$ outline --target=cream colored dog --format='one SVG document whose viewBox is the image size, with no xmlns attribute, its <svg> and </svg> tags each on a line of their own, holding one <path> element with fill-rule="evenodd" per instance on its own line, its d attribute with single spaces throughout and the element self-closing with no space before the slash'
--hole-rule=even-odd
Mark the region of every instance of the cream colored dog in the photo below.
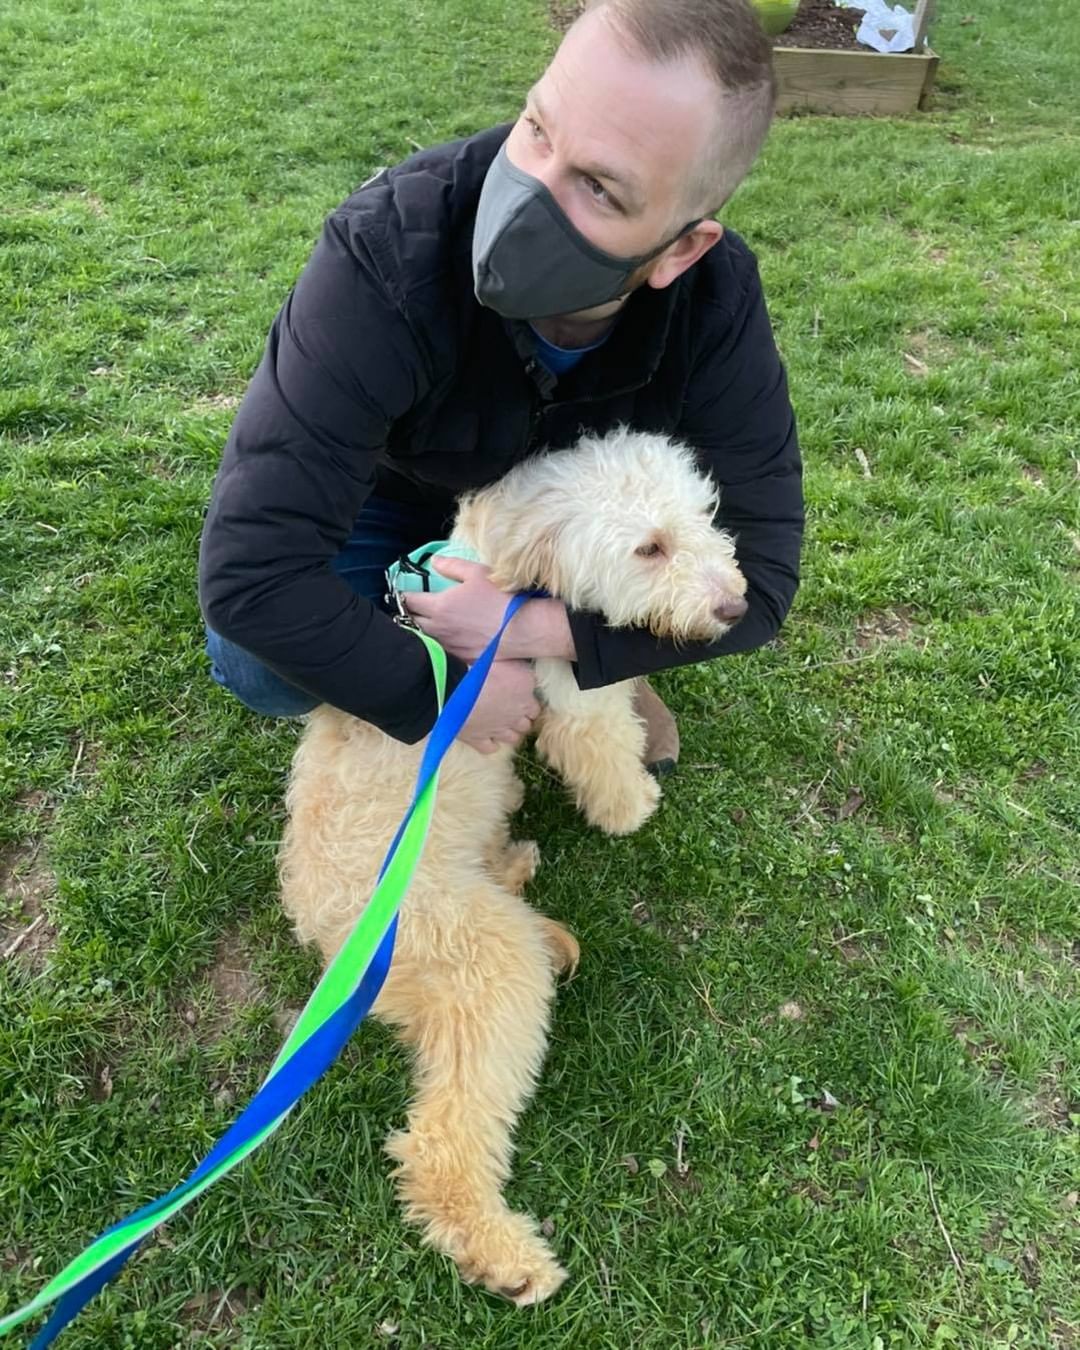
<svg viewBox="0 0 1080 1350">
<path fill-rule="evenodd" d="M 523 1306 L 549 1297 L 566 1277 L 531 1218 L 508 1209 L 500 1191 L 510 1172 L 514 1121 L 533 1090 L 543 1060 L 556 974 L 576 967 L 580 949 L 570 932 L 520 899 L 540 860 L 536 843 L 511 841 L 508 821 L 524 799 L 509 747 L 485 756 L 456 741 L 443 762 L 437 806 L 423 856 L 403 906 L 392 968 L 372 1011 L 414 1049 L 416 1089 L 406 1128 L 387 1143 L 408 1219 L 423 1226 L 425 1240 L 454 1259 L 463 1276 Z M 718 491 L 687 449 L 663 437 L 623 430 L 517 466 L 499 482 L 462 499 L 452 539 L 473 548 L 507 592 L 540 585 L 575 608 L 603 613 L 610 625 L 640 625 L 675 641 L 719 638 L 746 606 L 732 538 L 713 526 Z M 403 745 L 357 719 L 324 705 L 312 714 L 294 760 L 287 802 L 289 817 L 280 858 L 283 899 L 301 941 L 317 943 L 327 961 L 335 954 L 370 896 L 382 858 L 410 798 L 423 747 Z M 542 705 L 537 748 L 567 783 L 588 820 L 612 835 L 637 830 L 658 805 L 660 787 L 643 767 L 644 729 L 632 710 L 634 681 L 582 693 L 567 662 L 544 660 L 535 664 Z"/>
</svg>

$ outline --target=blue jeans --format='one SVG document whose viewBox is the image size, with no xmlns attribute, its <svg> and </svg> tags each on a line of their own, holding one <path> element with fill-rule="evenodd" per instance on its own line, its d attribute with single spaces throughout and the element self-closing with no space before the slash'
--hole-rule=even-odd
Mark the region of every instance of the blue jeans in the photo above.
<svg viewBox="0 0 1080 1350">
<path fill-rule="evenodd" d="M 443 535 L 446 523 L 435 514 L 418 507 L 372 496 L 365 505 L 341 553 L 332 562 L 333 569 L 358 594 L 373 602 L 378 608 L 385 609 L 385 569 L 405 553 Z M 207 647 L 213 679 L 256 713 L 277 717 L 298 717 L 313 710 L 321 701 L 283 679 L 245 649 L 207 628 Z"/>
</svg>

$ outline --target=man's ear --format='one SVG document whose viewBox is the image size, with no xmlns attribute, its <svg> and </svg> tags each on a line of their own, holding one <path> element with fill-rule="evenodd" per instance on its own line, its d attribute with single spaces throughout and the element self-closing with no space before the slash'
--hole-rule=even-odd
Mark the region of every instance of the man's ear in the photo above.
<svg viewBox="0 0 1080 1350">
<path fill-rule="evenodd" d="M 690 231 L 675 241 L 659 258 L 647 278 L 647 284 L 656 289 L 663 289 L 673 282 L 718 243 L 723 234 L 723 226 L 712 218 L 700 222 Z"/>
</svg>

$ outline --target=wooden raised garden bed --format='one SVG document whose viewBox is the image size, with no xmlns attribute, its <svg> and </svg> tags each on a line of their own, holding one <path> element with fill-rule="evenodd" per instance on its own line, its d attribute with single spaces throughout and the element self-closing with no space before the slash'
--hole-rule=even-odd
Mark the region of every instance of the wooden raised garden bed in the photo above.
<svg viewBox="0 0 1080 1350">
<path fill-rule="evenodd" d="M 847 114 L 903 115 L 924 107 L 934 82 L 940 58 L 922 41 L 929 17 L 929 3 L 921 0 L 916 11 L 916 51 L 906 54 L 881 54 L 855 43 L 854 34 L 862 12 L 836 9 L 822 0 L 802 0 L 799 14 L 791 28 L 774 41 L 774 62 L 778 83 L 778 112 L 802 111 Z"/>
<path fill-rule="evenodd" d="M 838 8 L 828 0 L 800 0 L 799 12 L 791 27 L 774 40 L 774 63 L 778 84 L 778 112 L 806 111 L 845 115 L 854 114 L 903 115 L 924 107 L 934 81 L 940 58 L 925 45 L 925 33 L 931 16 L 932 0 L 918 0 L 915 12 L 916 43 L 914 52 L 901 54 L 880 54 L 856 42 L 854 34 L 862 18 L 862 11 Z M 583 10 L 585 0 L 548 0 L 553 27 L 563 33 Z"/>
</svg>

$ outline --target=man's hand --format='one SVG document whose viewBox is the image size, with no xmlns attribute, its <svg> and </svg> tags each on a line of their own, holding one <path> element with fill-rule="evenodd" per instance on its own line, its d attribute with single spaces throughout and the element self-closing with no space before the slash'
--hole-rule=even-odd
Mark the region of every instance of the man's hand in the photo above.
<svg viewBox="0 0 1080 1350">
<path fill-rule="evenodd" d="M 517 745 L 528 732 L 541 709 L 535 695 L 532 667 L 526 661 L 504 660 L 493 664 L 473 710 L 457 737 L 483 754 L 493 753 L 500 745 Z"/>
<path fill-rule="evenodd" d="M 441 593 L 409 593 L 402 597 L 408 610 L 423 631 L 441 644 L 450 654 L 470 664 L 476 661 L 498 628 L 510 596 L 489 582 L 490 569 L 481 564 L 448 557 L 436 557 L 431 564 L 441 575 L 461 583 Z M 576 655 L 565 609 L 559 600 L 534 600 L 524 604 L 511 621 L 499 646 L 498 660 L 533 660 L 549 656 L 573 661 Z"/>
</svg>

